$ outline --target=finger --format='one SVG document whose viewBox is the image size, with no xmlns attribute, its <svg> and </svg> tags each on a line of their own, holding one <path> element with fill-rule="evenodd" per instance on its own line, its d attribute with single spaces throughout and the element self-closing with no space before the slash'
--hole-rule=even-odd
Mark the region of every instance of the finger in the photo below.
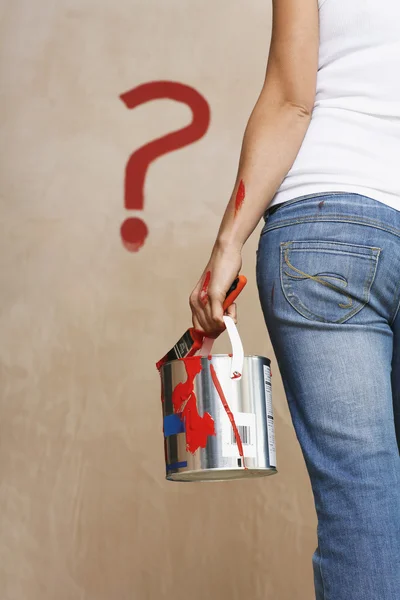
<svg viewBox="0 0 400 600">
<path fill-rule="evenodd" d="M 225 324 L 222 318 L 223 314 L 223 308 L 220 300 L 216 302 L 212 300 L 208 292 L 208 300 L 206 305 L 198 290 L 195 290 L 190 297 L 190 304 L 192 312 L 192 320 L 194 328 L 202 332 L 209 337 L 217 337 L 225 328 Z M 213 305 L 214 307 L 214 313 L 219 315 L 219 318 L 214 316 L 213 311 Z"/>
<path fill-rule="evenodd" d="M 220 299 L 210 296 L 211 311 L 212 323 L 214 328 L 216 332 L 222 332 L 225 328 L 225 324 L 223 320 L 223 313 L 224 315 L 223 305 Z"/>
<path fill-rule="evenodd" d="M 192 293 L 190 297 L 189 302 L 192 314 L 192 319 L 193 327 L 198 330 L 204 332 L 208 329 L 208 320 L 209 319 L 205 318 L 204 311 L 198 300 L 196 293 Z"/>
<path fill-rule="evenodd" d="M 192 317 L 192 321 L 194 329 L 202 333 L 205 333 L 204 329 L 199 320 L 194 314 Z"/>
<path fill-rule="evenodd" d="M 216 328 L 211 315 L 211 308 L 207 311 L 199 311 L 193 314 L 193 324 L 196 329 L 200 328 L 200 329 L 205 335 L 209 337 L 213 337 L 219 335 L 220 331 L 216 332 Z"/>
<path fill-rule="evenodd" d="M 209 296 L 208 292 L 204 293 L 204 290 L 200 290 L 194 298 L 194 303 L 195 309 L 194 313 L 197 317 L 207 335 L 212 335 L 215 331 L 215 324 L 213 320 L 212 311 L 212 307 Z"/>
<path fill-rule="evenodd" d="M 208 294 L 203 292 L 200 292 L 199 299 L 201 303 L 204 307 L 208 304 Z"/>
</svg>

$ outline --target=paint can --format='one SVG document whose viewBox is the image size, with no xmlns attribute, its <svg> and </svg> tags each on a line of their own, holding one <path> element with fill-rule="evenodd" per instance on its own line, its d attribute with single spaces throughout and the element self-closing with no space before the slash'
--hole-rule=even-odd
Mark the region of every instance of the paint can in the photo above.
<svg viewBox="0 0 400 600">
<path fill-rule="evenodd" d="M 213 341 L 207 338 L 199 355 L 168 362 L 161 367 L 163 426 L 166 471 L 166 479 L 173 481 L 221 481 L 265 476 L 277 473 L 270 360 L 264 356 L 248 355 L 244 356 L 240 338 L 233 320 L 226 316 L 225 321 L 232 346 L 232 354 L 210 354 Z"/>
</svg>

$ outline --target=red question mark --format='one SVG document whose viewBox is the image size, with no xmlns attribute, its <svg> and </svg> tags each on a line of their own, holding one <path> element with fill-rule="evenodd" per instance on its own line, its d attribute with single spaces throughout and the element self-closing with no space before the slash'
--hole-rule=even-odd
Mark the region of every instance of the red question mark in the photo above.
<svg viewBox="0 0 400 600">
<path fill-rule="evenodd" d="M 147 170 L 152 161 L 160 156 L 188 145 L 200 139 L 207 131 L 210 120 L 210 111 L 208 103 L 203 96 L 192 87 L 180 83 L 169 81 L 153 81 L 139 86 L 119 96 L 129 110 L 151 100 L 165 98 L 183 102 L 189 106 L 192 111 L 193 117 L 192 122 L 188 126 L 164 136 L 151 142 L 137 150 L 131 155 L 126 165 L 125 174 L 125 209 L 143 210 L 144 202 L 144 184 Z M 148 229 L 145 223 L 139 218 L 128 218 L 123 223 L 120 230 L 123 243 L 126 249 L 132 252 L 138 251 L 143 245 L 148 234 Z"/>
</svg>

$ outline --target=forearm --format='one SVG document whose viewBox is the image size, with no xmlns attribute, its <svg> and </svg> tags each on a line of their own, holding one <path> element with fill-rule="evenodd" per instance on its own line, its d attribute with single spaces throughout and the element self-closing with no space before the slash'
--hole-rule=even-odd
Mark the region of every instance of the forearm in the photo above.
<svg viewBox="0 0 400 600">
<path fill-rule="evenodd" d="M 216 246 L 223 247 L 233 245 L 241 248 L 254 230 L 263 214 L 270 204 L 277 190 L 293 164 L 307 131 L 311 118 L 310 113 L 292 104 L 277 105 L 270 103 L 260 96 L 249 119 L 244 136 L 235 186 L 223 217 L 216 241 Z"/>
</svg>

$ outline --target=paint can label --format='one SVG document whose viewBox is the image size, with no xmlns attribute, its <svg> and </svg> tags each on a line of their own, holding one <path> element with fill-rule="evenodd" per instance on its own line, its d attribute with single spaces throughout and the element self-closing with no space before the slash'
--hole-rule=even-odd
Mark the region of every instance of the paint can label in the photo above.
<svg viewBox="0 0 400 600">
<path fill-rule="evenodd" d="M 266 401 L 267 423 L 268 444 L 269 458 L 270 466 L 276 468 L 276 450 L 275 441 L 274 418 L 272 400 L 272 391 L 270 370 L 268 366 L 266 365 L 263 366 L 264 372 L 265 395 Z"/>
<path fill-rule="evenodd" d="M 256 457 L 256 421 L 254 413 L 232 412 L 238 430 L 241 438 L 243 449 L 243 453 L 244 457 Z M 240 458 L 239 450 L 237 444 L 233 428 L 231 422 L 225 412 L 221 412 L 222 447 L 222 457 L 229 457 Z"/>
</svg>

